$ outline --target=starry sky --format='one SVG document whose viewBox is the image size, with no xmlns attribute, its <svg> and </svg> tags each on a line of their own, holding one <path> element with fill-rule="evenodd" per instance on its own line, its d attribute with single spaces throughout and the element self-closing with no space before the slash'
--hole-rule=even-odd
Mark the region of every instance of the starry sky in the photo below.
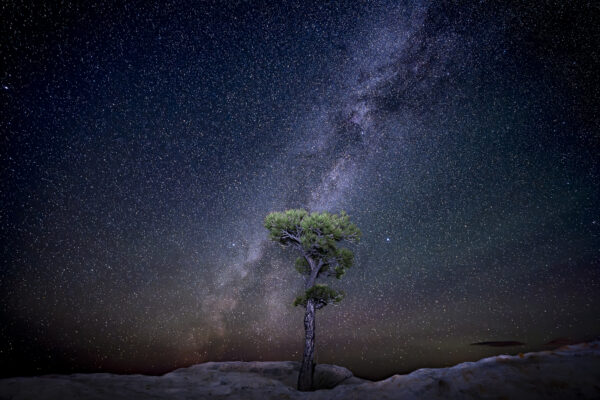
<svg viewBox="0 0 600 400">
<path fill-rule="evenodd" d="M 9 1 L 1 3 L 0 48 L 0 376 L 100 371 L 156 374 L 203 361 L 250 360 L 301 360 L 303 342 L 302 309 L 291 305 L 302 289 L 302 279 L 293 268 L 295 253 L 268 241 L 262 222 L 267 213 L 293 208 L 337 212 L 345 209 L 364 234 L 360 243 L 351 246 L 357 263 L 334 287 L 347 292 L 345 301 L 317 312 L 316 362 L 344 365 L 360 376 L 375 379 L 424 367 L 440 367 L 499 353 L 537 350 L 553 339 L 588 340 L 599 335 L 600 265 L 600 53 L 600 8 L 591 1 L 331 1 L 106 1 L 66 2 Z M 518 341 L 526 344 L 516 347 L 470 346 L 480 341 Z"/>
</svg>

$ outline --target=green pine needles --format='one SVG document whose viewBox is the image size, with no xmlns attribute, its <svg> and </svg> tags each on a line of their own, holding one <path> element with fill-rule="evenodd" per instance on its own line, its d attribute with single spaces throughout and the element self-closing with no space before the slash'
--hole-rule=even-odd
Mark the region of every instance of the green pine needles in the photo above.
<svg viewBox="0 0 600 400">
<path fill-rule="evenodd" d="M 338 247 L 338 243 L 344 240 L 351 242 L 359 242 L 361 232 L 350 220 L 348 215 L 343 211 L 338 214 L 333 214 L 328 212 L 310 213 L 302 209 L 292 209 L 282 212 L 272 212 L 265 217 L 264 226 L 269 230 L 269 238 L 285 247 L 290 246 L 300 251 L 301 256 L 296 259 L 295 267 L 298 272 L 305 277 L 306 287 L 305 293 L 297 298 L 293 305 L 306 305 L 306 299 L 314 298 L 322 309 L 324 305 L 332 303 L 337 304 L 343 298 L 343 294 L 337 292 L 325 285 L 315 283 L 316 279 L 323 276 L 340 279 L 354 263 L 354 255 L 352 251 L 346 248 Z"/>
<path fill-rule="evenodd" d="M 316 284 L 308 290 L 306 290 L 304 295 L 297 297 L 294 301 L 293 305 L 296 306 L 301 305 L 305 307 L 309 298 L 315 301 L 315 309 L 319 309 L 330 303 L 338 304 L 345 297 L 345 293 L 342 291 L 337 291 L 324 284 Z"/>
<path fill-rule="evenodd" d="M 304 325 L 305 329 L 305 345 L 298 380 L 298 390 L 305 391 L 314 389 L 313 381 L 315 341 L 315 311 L 329 304 L 337 304 L 346 296 L 343 292 L 334 290 L 325 284 L 316 283 L 320 277 L 333 277 L 340 279 L 354 263 L 354 255 L 352 251 L 338 246 L 341 241 L 358 242 L 360 238 L 361 232 L 350 220 L 348 215 L 343 211 L 338 214 L 332 214 L 328 212 L 310 213 L 302 209 L 293 209 L 282 212 L 272 212 L 266 216 L 264 223 L 269 232 L 269 238 L 285 247 L 291 247 L 297 250 L 300 254 L 295 263 L 295 268 L 304 278 L 304 293 L 295 299 L 294 306 L 300 305 L 305 307 Z"/>
</svg>

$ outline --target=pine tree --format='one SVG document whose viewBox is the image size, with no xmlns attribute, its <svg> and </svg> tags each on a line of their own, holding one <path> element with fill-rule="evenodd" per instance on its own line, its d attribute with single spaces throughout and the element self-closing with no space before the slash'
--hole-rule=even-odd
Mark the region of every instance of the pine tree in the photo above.
<svg viewBox="0 0 600 400">
<path fill-rule="evenodd" d="M 300 254 L 295 263 L 296 269 L 304 278 L 304 293 L 296 298 L 294 302 L 295 307 L 300 305 L 305 307 L 304 325 L 305 329 L 305 343 L 302 362 L 298 380 L 298 390 L 305 391 L 313 390 L 315 331 L 315 311 L 331 303 L 337 304 L 342 300 L 345 294 L 341 291 L 337 291 L 324 284 L 316 283 L 319 278 L 330 277 L 341 278 L 354 262 L 354 254 L 349 249 L 338 247 L 338 243 L 344 240 L 351 242 L 358 242 L 361 234 L 358 228 L 349 220 L 349 216 L 342 210 L 339 215 L 326 212 L 316 213 L 310 213 L 302 209 L 294 209 L 281 212 L 272 212 L 265 217 L 264 225 L 269 231 L 269 238 L 285 247 L 291 247 L 297 250 Z"/>
</svg>

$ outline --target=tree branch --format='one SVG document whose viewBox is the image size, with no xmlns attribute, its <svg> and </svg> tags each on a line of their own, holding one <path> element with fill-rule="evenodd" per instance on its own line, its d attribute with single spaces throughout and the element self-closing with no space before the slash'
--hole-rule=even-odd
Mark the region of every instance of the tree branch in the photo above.
<svg viewBox="0 0 600 400">
<path fill-rule="evenodd" d="M 318 263 L 315 267 L 315 260 L 311 258 L 309 254 L 305 253 L 304 255 L 309 264 L 311 269 L 311 273 L 310 274 L 305 281 L 305 288 L 308 289 L 313 286 L 314 286 L 316 279 L 319 273 L 320 269 L 323 265 L 323 260 L 319 259 Z"/>
<path fill-rule="evenodd" d="M 301 243 L 300 238 L 300 234 L 297 235 L 293 235 L 290 231 L 282 229 L 282 239 L 288 238 L 298 243 Z"/>
</svg>

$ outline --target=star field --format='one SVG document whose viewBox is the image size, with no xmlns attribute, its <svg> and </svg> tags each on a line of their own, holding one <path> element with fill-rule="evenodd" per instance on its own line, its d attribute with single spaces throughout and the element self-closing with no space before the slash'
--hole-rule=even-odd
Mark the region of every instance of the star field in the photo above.
<svg viewBox="0 0 600 400">
<path fill-rule="evenodd" d="M 348 294 L 342 303 L 316 313 L 316 362 L 344 365 L 360 376 L 376 379 L 417 368 L 443 366 L 508 351 L 536 350 L 556 337 L 585 340 L 598 336 L 600 288 L 600 151 L 598 114 L 600 57 L 598 53 L 600 10 L 593 2 L 356 2 L 131 2 L 2 3 L 0 91 L 0 205 L 0 362 L 2 376 L 85 371 L 161 373 L 197 362 L 226 360 L 300 360 L 302 348 L 302 311 L 291 304 L 302 289 L 302 279 L 292 266 L 296 255 L 269 242 L 262 221 L 269 212 L 293 208 L 337 212 L 345 209 L 363 233 L 361 244 L 351 246 L 357 263 L 335 286 Z M 477 341 L 521 341 L 525 347 L 502 349 L 468 345 Z"/>
</svg>

